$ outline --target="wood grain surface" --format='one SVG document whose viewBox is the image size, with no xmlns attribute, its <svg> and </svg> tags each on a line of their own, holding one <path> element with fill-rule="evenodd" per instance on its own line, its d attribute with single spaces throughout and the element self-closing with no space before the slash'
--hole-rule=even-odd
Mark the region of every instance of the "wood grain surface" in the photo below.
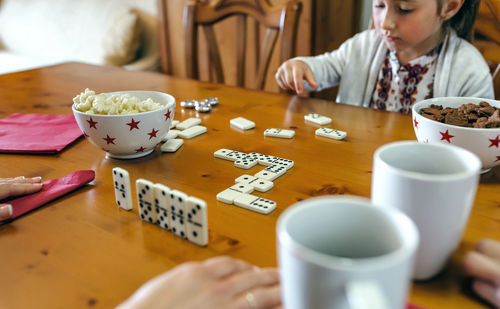
<svg viewBox="0 0 500 309">
<path fill-rule="evenodd" d="M 152 90 L 170 93 L 178 100 L 218 97 L 221 104 L 209 114 L 199 114 L 208 133 L 187 141 L 176 153 L 164 154 L 157 150 L 147 157 L 131 160 L 106 159 L 104 152 L 82 138 L 57 155 L 32 155 L 0 154 L 1 177 L 26 176 L 41 176 L 46 180 L 61 177 L 77 170 L 92 169 L 96 171 L 96 183 L 69 194 L 0 228 L 0 308 L 109 308 L 117 305 L 147 280 L 185 261 L 199 260 L 218 255 L 228 255 L 246 260 L 259 266 L 276 266 L 275 223 L 281 213 L 295 202 L 314 196 L 329 194 L 355 195 L 369 197 L 373 153 L 379 146 L 394 141 L 415 139 L 410 116 L 337 104 L 328 101 L 255 91 L 171 77 L 154 73 L 128 72 L 120 69 L 69 63 L 50 67 L 0 76 L 0 118 L 15 112 L 28 113 L 71 114 L 72 98 L 86 88 L 101 92 L 124 90 Z M 111 168 L 119 166 L 128 170 L 135 188 L 135 179 L 143 178 L 166 185 L 208 201 L 209 245 L 205 248 L 199 247 L 153 225 L 142 222 L 137 215 L 137 201 L 130 213 L 115 206 Z M 467 280 L 460 265 L 464 253 L 481 237 L 500 238 L 500 171 L 498 167 L 483 176 L 463 240 L 444 272 L 433 280 L 413 284 L 409 301 L 424 308 L 484 308 L 470 292 Z M 248 170 L 237 169 L 232 162 L 214 158 L 213 152 L 221 148 L 275 155 L 295 161 L 295 166 L 285 175 L 277 179 L 272 190 L 257 195 L 276 201 L 277 209 L 269 215 L 263 215 L 216 201 L 216 194 L 233 184 L 235 178 L 245 173 L 254 174 L 263 168 L 258 166 Z M 333 117 L 331 127 L 349 132 L 346 141 L 337 141 L 316 137 L 314 133 L 318 126 L 304 122 L 304 114 L 315 112 Z M 262 132 L 269 127 L 296 129 L 296 137 L 290 140 L 264 137 Z M 256 122 L 256 129 L 244 132 L 230 127 L 229 120 L 238 116 L 243 116 Z M 195 111 L 182 109 L 177 105 L 175 119 L 182 120 L 196 115 Z"/>
</svg>

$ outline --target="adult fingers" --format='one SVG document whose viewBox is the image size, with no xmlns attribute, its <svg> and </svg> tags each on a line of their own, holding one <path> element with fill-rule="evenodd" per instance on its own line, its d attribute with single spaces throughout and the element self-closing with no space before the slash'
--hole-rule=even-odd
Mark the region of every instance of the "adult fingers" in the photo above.
<svg viewBox="0 0 500 309">
<path fill-rule="evenodd" d="M 202 263 L 203 265 L 211 276 L 216 279 L 225 277 L 235 273 L 247 270 L 252 268 L 252 266 L 246 262 L 226 256 L 218 257 L 208 259 Z"/>
<path fill-rule="evenodd" d="M 467 273 L 478 278 L 489 281 L 500 286 L 500 264 L 497 263 L 490 258 L 478 252 L 473 251 L 466 254 L 464 261 L 464 267 Z"/>
<path fill-rule="evenodd" d="M 497 263 L 500 263 L 500 242 L 492 239 L 481 239 L 476 245 L 475 250 L 476 248 L 476 251 L 481 253 L 489 257 L 497 260 Z"/>
<path fill-rule="evenodd" d="M 17 176 L 19 177 L 4 178 L 0 178 L 0 183 L 9 183 L 19 181 L 26 178 L 23 176 Z"/>
<path fill-rule="evenodd" d="M 215 288 L 219 290 L 224 291 L 230 295 L 237 295 L 249 290 L 265 286 L 271 286 L 279 283 L 279 274 L 277 270 L 273 268 L 261 269 L 257 269 L 253 268 L 243 272 L 238 273 L 228 278 L 217 287 Z"/>
<path fill-rule="evenodd" d="M 43 185 L 40 183 L 0 183 L 0 199 L 6 198 L 7 197 L 23 195 L 33 193 L 41 190 Z"/>
<path fill-rule="evenodd" d="M 9 204 L 0 204 L 0 221 L 2 221 L 8 219 L 12 216 L 13 212 L 12 206 Z"/>
<path fill-rule="evenodd" d="M 27 178 L 23 176 L 18 176 L 20 177 L 8 178 L 0 178 L 0 183 L 40 183 L 42 178 L 41 176 Z"/>
<path fill-rule="evenodd" d="M 492 304 L 497 308 L 500 308 L 500 286 L 491 284 L 491 283 L 476 279 L 473 284 L 473 288 L 474 290 L 478 295 Z"/>
<path fill-rule="evenodd" d="M 306 81 L 307 81 L 311 88 L 316 89 L 318 86 L 316 81 L 314 75 L 309 67 L 306 68 L 304 75 Z"/>
<path fill-rule="evenodd" d="M 281 308 L 281 293 L 280 284 L 270 286 L 257 288 L 249 291 L 248 293 L 244 293 L 239 296 L 236 300 L 235 305 L 230 307 L 247 309 L 259 308 L 264 309 L 277 308 Z"/>
</svg>

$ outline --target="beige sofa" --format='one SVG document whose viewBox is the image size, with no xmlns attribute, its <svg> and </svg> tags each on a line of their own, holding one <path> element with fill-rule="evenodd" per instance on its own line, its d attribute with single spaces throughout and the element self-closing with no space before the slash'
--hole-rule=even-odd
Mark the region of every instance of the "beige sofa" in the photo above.
<svg viewBox="0 0 500 309">
<path fill-rule="evenodd" d="M 94 64 L 120 66 L 132 70 L 157 70 L 159 66 L 159 52 L 157 38 L 156 0 L 0 0 L 0 74 L 17 71 L 69 61 L 77 61 Z"/>
</svg>

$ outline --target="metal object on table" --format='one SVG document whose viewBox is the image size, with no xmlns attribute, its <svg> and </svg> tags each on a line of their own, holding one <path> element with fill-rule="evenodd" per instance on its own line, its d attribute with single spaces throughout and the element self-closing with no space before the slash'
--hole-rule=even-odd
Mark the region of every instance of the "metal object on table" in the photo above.
<svg viewBox="0 0 500 309">
<path fill-rule="evenodd" d="M 195 110 L 201 113 L 207 113 L 211 111 L 211 106 L 208 104 L 198 104 L 195 108 Z"/>
<path fill-rule="evenodd" d="M 181 107 L 189 109 L 195 109 L 196 107 L 199 103 L 197 100 L 185 100 L 180 102 Z"/>
<path fill-rule="evenodd" d="M 219 102 L 219 99 L 216 97 L 212 97 L 210 98 L 205 98 L 207 99 L 203 100 L 211 106 L 217 106 Z"/>
</svg>

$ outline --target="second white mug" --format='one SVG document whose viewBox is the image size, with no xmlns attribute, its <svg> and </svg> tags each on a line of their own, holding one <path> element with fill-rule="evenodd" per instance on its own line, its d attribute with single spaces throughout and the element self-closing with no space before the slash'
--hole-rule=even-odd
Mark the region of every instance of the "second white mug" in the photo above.
<svg viewBox="0 0 500 309">
<path fill-rule="evenodd" d="M 428 279 L 436 275 L 444 266 L 447 260 L 460 241 L 473 203 L 477 187 L 481 165 L 479 158 L 471 152 L 453 145 L 439 144 L 426 144 L 413 141 L 404 141 L 387 144 L 377 149 L 374 156 L 371 194 L 373 204 L 385 207 L 394 207 L 404 212 L 414 221 L 418 228 L 420 236 L 420 245 L 416 255 L 414 278 L 420 280 Z"/>
</svg>

